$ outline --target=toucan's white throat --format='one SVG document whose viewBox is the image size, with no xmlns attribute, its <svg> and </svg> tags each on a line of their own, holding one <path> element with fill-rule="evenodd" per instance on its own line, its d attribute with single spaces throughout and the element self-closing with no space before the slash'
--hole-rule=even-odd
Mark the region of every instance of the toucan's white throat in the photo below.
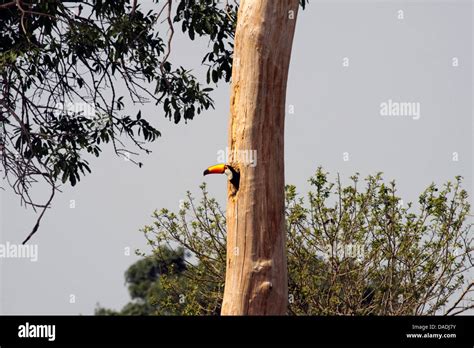
<svg viewBox="0 0 474 348">
<path fill-rule="evenodd" d="M 228 178 L 228 180 L 232 180 L 233 178 L 233 174 L 231 170 L 227 167 L 226 167 L 224 172 Z"/>
</svg>

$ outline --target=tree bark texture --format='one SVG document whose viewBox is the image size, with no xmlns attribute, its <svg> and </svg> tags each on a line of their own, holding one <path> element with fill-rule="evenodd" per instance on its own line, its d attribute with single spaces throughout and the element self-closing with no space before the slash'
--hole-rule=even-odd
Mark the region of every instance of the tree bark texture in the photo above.
<svg viewBox="0 0 474 348">
<path fill-rule="evenodd" d="M 227 217 L 227 255 L 225 287 L 222 310 L 222 315 L 283 315 L 287 314 L 288 294 L 286 248 L 286 228 L 284 210 L 284 134 L 286 87 L 293 39 L 299 3 L 299 0 L 241 0 L 239 9 L 236 29 L 232 78 L 229 129 L 229 163 L 240 175 L 238 190 L 232 183 L 228 183 Z M 254 158 L 254 163 L 249 163 L 248 158 Z"/>
</svg>

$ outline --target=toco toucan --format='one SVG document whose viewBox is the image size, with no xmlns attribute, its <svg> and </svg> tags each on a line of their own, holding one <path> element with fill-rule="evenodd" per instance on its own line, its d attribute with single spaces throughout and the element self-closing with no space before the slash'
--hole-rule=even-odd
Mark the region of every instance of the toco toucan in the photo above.
<svg viewBox="0 0 474 348">
<path fill-rule="evenodd" d="M 204 176 L 210 174 L 226 174 L 226 175 L 237 191 L 239 188 L 239 179 L 240 175 L 239 174 L 232 166 L 225 164 L 217 164 L 206 169 L 203 174 Z"/>
</svg>

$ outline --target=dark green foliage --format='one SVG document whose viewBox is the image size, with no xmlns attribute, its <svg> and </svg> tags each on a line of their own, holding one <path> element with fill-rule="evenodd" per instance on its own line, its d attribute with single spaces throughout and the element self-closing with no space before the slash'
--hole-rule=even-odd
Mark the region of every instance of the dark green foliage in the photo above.
<svg viewBox="0 0 474 348">
<path fill-rule="evenodd" d="M 231 79 L 233 45 L 233 41 L 236 22 L 237 6 L 229 2 L 226 6 L 223 7 L 223 11 L 215 11 L 214 9 L 219 2 L 215 0 L 202 1 L 198 0 L 186 0 L 179 3 L 174 21 L 181 22 L 181 27 L 183 32 L 187 32 L 190 39 L 194 40 L 196 35 L 209 37 L 212 50 L 205 55 L 201 63 L 208 65 L 207 78 L 208 85 L 211 81 L 216 83 L 223 78 L 227 81 Z"/>
<path fill-rule="evenodd" d="M 99 156 L 104 143 L 111 143 L 117 155 L 128 156 L 137 154 L 123 142 L 127 138 L 140 150 L 148 152 L 143 146 L 161 135 L 155 127 L 157 119 L 155 115 L 130 115 L 123 109 L 132 102 L 138 106 L 149 101 L 162 106 L 163 115 L 176 123 L 193 119 L 196 115 L 213 106 L 210 87 L 203 87 L 187 69 L 174 66 L 169 59 L 171 36 L 169 31 L 178 25 L 183 31 L 209 37 L 212 55 L 204 57 L 204 62 L 217 72 L 215 82 L 221 79 L 229 81 L 232 62 L 232 45 L 236 5 L 224 7 L 212 1 L 202 2 L 182 0 L 175 7 L 174 2 L 156 1 L 151 11 L 143 11 L 139 1 L 136 6 L 130 1 L 104 1 L 82 2 L 50 0 L 31 4 L 24 2 L 0 9 L 0 79 L 1 83 L 0 114 L 0 140 L 3 171 L 16 191 L 28 203 L 33 204 L 27 193 L 31 184 L 42 178 L 55 188 L 57 180 L 75 185 L 90 168 L 84 154 Z M 126 95 L 118 95 L 118 86 L 126 87 Z"/>
</svg>

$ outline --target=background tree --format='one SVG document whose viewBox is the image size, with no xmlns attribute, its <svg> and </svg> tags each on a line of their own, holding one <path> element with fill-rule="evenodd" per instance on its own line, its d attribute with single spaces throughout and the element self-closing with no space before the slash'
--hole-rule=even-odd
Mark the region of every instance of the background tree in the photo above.
<svg viewBox="0 0 474 348">
<path fill-rule="evenodd" d="M 119 312 L 99 307 L 95 311 L 95 315 L 154 315 L 158 314 L 163 315 L 182 314 L 162 306 L 167 300 L 166 296 L 167 292 L 162 286 L 162 282 L 160 282 L 160 277 L 169 277 L 174 279 L 174 284 L 184 284 L 182 273 L 186 270 L 185 259 L 185 254 L 183 248 L 177 248 L 175 251 L 165 247 L 161 247 L 159 253 L 160 257 L 148 256 L 138 261 L 128 268 L 125 274 L 125 279 L 132 301 L 129 303 Z"/>
<path fill-rule="evenodd" d="M 294 186 L 286 185 L 285 212 L 286 216 L 289 283 L 289 315 L 407 315 L 458 314 L 474 307 L 472 296 L 474 285 L 472 279 L 466 278 L 473 267 L 474 246 L 471 225 L 468 221 L 469 207 L 467 194 L 461 187 L 461 176 L 439 188 L 432 183 L 419 197 L 418 205 L 402 205 L 394 182 L 384 183 L 381 174 L 367 177 L 363 188 L 358 175 L 351 176 L 351 184 L 344 186 L 338 176 L 336 182 L 329 182 L 327 174 L 320 167 L 310 181 L 312 188 L 306 199 L 298 194 Z M 154 295 L 153 314 L 167 313 L 200 315 L 217 314 L 222 303 L 226 260 L 226 228 L 225 213 L 202 185 L 202 199 L 197 203 L 189 192 L 182 209 L 176 214 L 166 209 L 154 212 L 154 224 L 144 227 L 143 232 L 154 250 L 153 257 L 165 261 L 169 259 L 169 249 L 190 252 L 182 261 L 186 266 L 178 276 L 166 274 L 152 278 L 161 285 L 152 287 Z"/>
<path fill-rule="evenodd" d="M 155 0 L 148 12 L 138 0 L 124 1 L 55 1 L 26 2 L 22 0 L 4 0 L 0 4 L 0 154 L 2 173 L 24 204 L 40 210 L 39 219 L 25 243 L 37 229 L 42 216 L 62 183 L 68 182 L 74 186 L 90 170 L 85 154 L 99 155 L 104 143 L 111 143 L 117 155 L 130 157 L 131 161 L 141 166 L 133 157 L 139 151 L 150 152 L 144 147 L 145 143 L 156 139 L 160 134 L 150 115 L 143 115 L 139 109 L 133 115 L 125 111 L 127 105 L 139 106 L 149 102 L 162 105 L 163 115 L 177 123 L 193 119 L 195 115 L 213 106 L 209 87 L 204 88 L 187 69 L 173 66 L 169 59 L 176 24 L 192 41 L 197 36 L 208 37 L 210 49 L 201 62 L 207 66 L 207 85 L 230 79 L 237 2 L 221 4 L 216 0 Z M 51 194 L 46 203 L 37 201 L 30 193 L 31 185 L 38 181 L 45 182 L 51 187 Z"/>
</svg>

